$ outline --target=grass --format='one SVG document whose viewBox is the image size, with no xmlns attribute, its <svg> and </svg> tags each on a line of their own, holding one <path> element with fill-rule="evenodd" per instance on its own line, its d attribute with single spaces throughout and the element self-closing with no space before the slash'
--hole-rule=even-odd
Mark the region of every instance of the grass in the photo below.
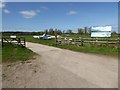
<svg viewBox="0 0 120 90">
<path fill-rule="evenodd" d="M 23 61 L 24 61 L 32 58 L 34 54 L 32 51 L 24 47 L 24 48 L 20 46 L 16 45 L 17 46 L 10 45 L 6 45 L 2 47 L 2 61 L 5 62 L 9 62 L 20 61 L 18 60 Z"/>
<path fill-rule="evenodd" d="M 118 49 L 113 47 L 111 47 L 111 48 L 107 46 L 102 47 L 98 46 L 100 47 L 94 46 L 83 46 L 69 45 L 57 45 L 55 44 L 55 40 L 54 39 L 48 40 L 36 39 L 34 38 L 30 35 L 26 36 L 25 36 L 27 41 L 31 42 L 38 43 L 51 46 L 60 48 L 65 49 L 66 49 L 79 52 L 90 53 L 98 54 L 105 55 L 114 56 L 118 56 Z"/>
<path fill-rule="evenodd" d="M 74 38 L 84 37 L 82 38 L 90 38 L 90 35 L 72 35 L 66 36 L 68 35 L 62 35 L 64 37 L 71 38 L 75 39 Z"/>
<path fill-rule="evenodd" d="M 54 39 L 48 40 L 36 39 L 32 37 L 34 36 L 30 35 L 25 35 L 27 36 L 17 36 L 20 37 L 25 37 L 26 39 L 26 41 L 33 42 L 33 43 L 37 43 L 47 45 L 60 48 L 65 49 L 66 49 L 79 52 L 90 53 L 99 54 L 103 55 L 118 56 L 118 49 L 114 47 L 102 46 L 103 47 L 98 46 L 100 47 L 94 46 L 83 46 L 69 45 L 57 45 L 55 44 L 55 40 Z M 63 37 L 76 38 L 80 37 L 80 35 L 71 35 L 67 36 L 63 35 Z M 90 37 L 90 35 L 86 36 L 86 35 L 81 36 L 84 37 Z M 112 38 L 116 38 L 118 36 L 112 36 Z"/>
<path fill-rule="evenodd" d="M 68 45 L 53 45 L 56 47 L 70 50 L 80 52 L 88 53 L 99 54 L 113 56 L 117 56 L 118 54 L 118 49 L 116 48 L 102 47 L 98 47 L 86 46 L 82 46 Z"/>
<path fill-rule="evenodd" d="M 47 45 L 52 46 L 54 43 L 55 45 L 55 40 L 53 39 L 46 40 L 34 38 L 31 36 L 25 36 L 26 40 L 27 41 L 35 43 L 38 43 Z"/>
<path fill-rule="evenodd" d="M 73 35 L 69 35 L 63 34 L 65 35 L 61 35 L 64 37 L 71 38 L 80 38 L 78 37 L 87 38 L 91 38 L 91 35 L 78 35 L 80 34 Z M 111 37 L 112 38 L 118 38 L 118 35 L 116 35 L 112 34 Z"/>
</svg>

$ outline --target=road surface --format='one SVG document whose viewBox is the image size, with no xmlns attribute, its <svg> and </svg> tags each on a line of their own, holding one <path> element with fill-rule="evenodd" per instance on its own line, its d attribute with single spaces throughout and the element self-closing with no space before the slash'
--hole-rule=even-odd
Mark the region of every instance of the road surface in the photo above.
<svg viewBox="0 0 120 90">
<path fill-rule="evenodd" d="M 27 47 L 33 51 L 38 54 L 33 60 L 29 60 L 24 63 L 19 62 L 17 63 L 13 63 L 13 65 L 5 64 L 3 66 L 4 79 L 3 82 L 3 87 L 16 88 L 14 87 L 25 88 L 117 88 L 118 86 L 118 59 L 114 57 L 105 56 L 99 55 L 89 54 L 76 52 L 68 50 L 62 49 L 57 48 L 43 45 L 34 43 L 27 42 Z M 9 74 L 9 75 L 6 74 L 10 73 Z"/>
</svg>

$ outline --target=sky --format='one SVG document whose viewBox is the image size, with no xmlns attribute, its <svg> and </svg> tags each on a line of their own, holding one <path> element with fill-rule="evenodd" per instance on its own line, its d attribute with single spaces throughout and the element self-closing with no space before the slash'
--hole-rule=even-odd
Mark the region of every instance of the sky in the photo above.
<svg viewBox="0 0 120 90">
<path fill-rule="evenodd" d="M 112 25 L 113 27 L 113 31 L 117 31 L 118 17 L 118 3 L 116 2 L 9 2 L 7 3 L 3 3 L 2 6 L 0 4 L 0 8 L 2 8 L 2 27 L 3 31 L 44 31 L 45 29 L 56 28 L 63 30 L 71 29 L 75 32 L 76 32 L 78 28 L 83 28 L 87 26 L 87 27 L 96 26 Z"/>
</svg>

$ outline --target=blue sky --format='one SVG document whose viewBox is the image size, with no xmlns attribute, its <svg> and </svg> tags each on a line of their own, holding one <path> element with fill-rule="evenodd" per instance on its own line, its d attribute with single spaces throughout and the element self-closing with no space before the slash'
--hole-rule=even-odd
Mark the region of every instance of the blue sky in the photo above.
<svg viewBox="0 0 120 90">
<path fill-rule="evenodd" d="M 117 30 L 118 16 L 118 3 L 116 2 L 75 2 L 53 2 L 11 2 L 3 4 L 5 5 L 2 8 L 2 17 L 3 17 L 2 21 L 3 27 L 3 31 L 12 31 L 10 30 L 19 31 L 40 31 L 51 28 L 57 28 L 63 30 L 72 29 L 73 31 L 77 31 L 77 28 L 83 28 L 86 26 L 90 27 L 91 26 L 111 25 L 113 26 L 113 30 Z"/>
</svg>

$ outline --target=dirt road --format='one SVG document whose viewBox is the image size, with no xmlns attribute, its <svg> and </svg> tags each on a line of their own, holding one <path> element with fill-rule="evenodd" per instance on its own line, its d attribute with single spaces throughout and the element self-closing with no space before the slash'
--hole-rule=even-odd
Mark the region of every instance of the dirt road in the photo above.
<svg viewBox="0 0 120 90">
<path fill-rule="evenodd" d="M 117 88 L 118 86 L 118 62 L 117 58 L 110 57 L 106 56 L 89 54 L 82 53 L 76 52 L 71 51 L 57 48 L 43 45 L 40 44 L 30 43 L 27 42 L 27 47 L 32 50 L 38 54 L 40 55 L 36 56 L 36 59 L 30 60 L 23 63 L 23 62 L 14 63 L 10 65 L 8 64 L 3 64 L 3 72 L 4 74 L 3 87 L 7 87 L 12 88 L 16 87 L 23 88 L 21 87 L 30 88 Z"/>
</svg>

